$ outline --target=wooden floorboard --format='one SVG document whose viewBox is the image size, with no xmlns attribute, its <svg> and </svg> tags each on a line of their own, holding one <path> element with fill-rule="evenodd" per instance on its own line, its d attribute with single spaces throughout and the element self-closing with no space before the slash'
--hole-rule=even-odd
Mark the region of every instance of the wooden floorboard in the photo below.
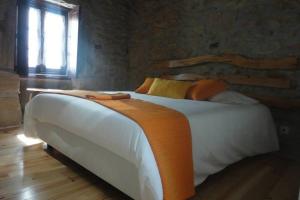
<svg viewBox="0 0 300 200">
<path fill-rule="evenodd" d="M 0 200 L 15 199 L 56 199 L 71 200 L 75 199 L 92 200 L 124 200 L 131 199 L 115 188 L 78 165 L 55 150 L 49 151 L 43 150 L 41 143 L 30 145 L 25 144 L 17 137 L 23 133 L 21 129 L 5 132 L 0 132 Z M 282 157 L 278 154 L 269 154 L 246 159 L 228 167 L 219 173 L 211 176 L 203 183 L 196 188 L 196 195 L 190 200 L 298 200 L 298 195 L 300 183 L 300 163 Z"/>
</svg>

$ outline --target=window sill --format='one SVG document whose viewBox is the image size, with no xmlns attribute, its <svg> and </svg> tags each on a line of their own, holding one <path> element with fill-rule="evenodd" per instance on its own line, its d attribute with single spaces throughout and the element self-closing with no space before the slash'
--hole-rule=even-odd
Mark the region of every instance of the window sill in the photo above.
<svg viewBox="0 0 300 200">
<path fill-rule="evenodd" d="M 44 74 L 30 74 L 27 76 L 23 76 L 19 77 L 23 80 L 34 79 L 47 79 L 62 80 L 71 80 L 71 77 L 66 75 L 60 75 Z"/>
</svg>

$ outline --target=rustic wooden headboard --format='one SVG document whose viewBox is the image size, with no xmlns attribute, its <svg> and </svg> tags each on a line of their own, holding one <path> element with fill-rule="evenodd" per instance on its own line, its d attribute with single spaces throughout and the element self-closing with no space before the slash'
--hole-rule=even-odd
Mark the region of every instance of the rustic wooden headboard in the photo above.
<svg viewBox="0 0 300 200">
<path fill-rule="evenodd" d="M 224 63 L 233 65 L 233 66 L 247 69 L 262 70 L 287 70 L 291 71 L 300 70 L 300 59 L 297 57 L 275 58 L 269 58 L 253 59 L 245 57 L 239 55 L 227 54 L 222 55 L 207 55 L 191 58 L 179 60 L 172 60 L 156 63 L 153 67 L 157 69 L 170 69 L 182 67 L 193 67 L 191 66 L 207 63 Z M 285 90 L 292 90 L 296 87 L 288 77 L 284 76 L 268 77 L 264 76 L 244 75 L 235 74 L 225 75 L 220 74 L 218 75 L 211 75 L 189 74 L 180 74 L 178 75 L 164 75 L 163 77 L 168 79 L 179 80 L 198 80 L 210 78 L 223 80 L 231 84 L 236 85 L 240 85 L 264 87 L 275 88 Z M 286 98 L 275 96 L 265 96 L 253 94 L 245 94 L 257 99 L 263 103 L 269 106 L 273 107 L 289 109 L 296 108 L 300 108 L 300 99 L 294 98 Z"/>
<path fill-rule="evenodd" d="M 222 63 L 231 64 L 235 66 L 244 68 L 253 69 L 267 70 L 284 69 L 288 70 L 289 69 L 300 69 L 300 58 L 296 57 L 276 58 L 258 58 L 260 59 L 248 58 L 240 55 L 232 54 L 224 54 L 222 55 L 204 55 L 191 58 L 176 60 L 172 60 L 160 62 L 152 66 L 155 68 L 171 68 L 186 67 L 198 64 L 211 63 Z"/>
</svg>

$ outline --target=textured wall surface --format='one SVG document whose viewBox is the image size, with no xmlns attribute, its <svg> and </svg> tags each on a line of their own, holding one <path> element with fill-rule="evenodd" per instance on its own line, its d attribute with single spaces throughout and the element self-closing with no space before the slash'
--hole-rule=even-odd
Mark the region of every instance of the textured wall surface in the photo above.
<svg viewBox="0 0 300 200">
<path fill-rule="evenodd" d="M 212 54 L 233 53 L 255 58 L 272 57 L 300 56 L 300 1 L 296 0 L 249 0 L 191 0 L 187 1 L 177 0 L 135 0 L 132 4 L 132 11 L 130 17 L 129 59 L 130 63 L 130 88 L 135 88 L 146 76 L 159 74 L 163 71 L 155 71 L 149 67 L 158 61 L 187 58 L 205 54 Z M 195 72 L 201 74 L 239 74 L 263 76 L 286 76 L 292 79 L 296 88 L 292 90 L 285 90 L 256 87 L 245 87 L 233 86 L 233 89 L 253 93 L 268 95 L 276 95 L 293 98 L 300 97 L 300 71 L 261 71 L 240 69 L 229 65 L 219 64 L 207 64 L 193 67 L 167 71 L 167 73 L 182 73 Z M 278 126 L 287 125 L 290 129 L 290 134 L 280 136 L 283 149 L 291 155 L 300 157 L 300 111 L 295 111 L 272 110 Z"/>
<path fill-rule="evenodd" d="M 123 0 L 80 0 L 79 3 L 81 7 L 81 14 L 82 14 L 80 31 L 78 64 L 79 76 L 79 83 L 81 88 L 104 90 L 117 90 L 126 89 L 127 85 L 127 73 L 129 61 L 128 60 L 128 29 L 129 11 L 128 2 Z"/>
<path fill-rule="evenodd" d="M 6 69 L 13 70 L 14 66 L 15 42 L 15 29 L 16 13 L 15 9 L 16 1 L 14 0 L 1 0 L 0 3 L 0 69 Z"/>
<path fill-rule="evenodd" d="M 156 61 L 185 58 L 206 54 L 235 53 L 251 57 L 276 57 L 300 55 L 300 39 L 299 35 L 300 31 L 300 2 L 297 0 L 255 0 L 251 1 L 243 0 L 230 0 L 226 1 L 220 0 L 191 0 L 187 1 L 175 0 L 135 0 L 130 19 L 131 26 L 130 39 L 130 70 L 132 77 L 139 75 L 137 79 L 132 78 L 131 86 L 134 86 L 143 79 L 142 75 L 147 74 L 153 71 L 148 67 Z M 197 68 L 197 71 L 212 73 L 223 72 L 228 73 L 240 71 L 238 69 L 228 66 L 221 66 L 205 65 Z M 297 77 L 300 73 L 287 73 L 292 77 Z M 256 73 L 252 70 L 248 70 L 243 73 Z M 272 73 L 277 74 L 282 73 L 277 71 Z"/>
<path fill-rule="evenodd" d="M 120 0 L 57 0 L 57 1 L 80 5 L 81 12 L 78 51 L 78 79 L 75 83 L 75 87 L 79 88 L 95 90 L 119 90 L 126 89 L 128 81 L 127 76 L 129 62 L 128 57 L 128 51 L 129 13 L 130 13 L 128 1 Z"/>
</svg>

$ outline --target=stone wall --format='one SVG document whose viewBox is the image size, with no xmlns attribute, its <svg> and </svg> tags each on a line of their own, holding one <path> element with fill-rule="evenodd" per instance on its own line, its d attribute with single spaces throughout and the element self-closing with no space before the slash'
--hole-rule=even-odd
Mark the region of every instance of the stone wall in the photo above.
<svg viewBox="0 0 300 200">
<path fill-rule="evenodd" d="M 14 0 L 1 0 L 0 3 L 0 69 L 11 70 L 15 69 L 14 68 L 14 64 L 15 44 L 15 32 L 16 11 L 15 12 L 16 1 Z"/>
<path fill-rule="evenodd" d="M 129 9 L 128 2 L 123 0 L 80 0 L 79 3 L 81 7 L 81 22 L 79 43 L 78 72 L 79 84 L 81 88 L 103 90 L 119 90 L 126 89 L 128 80 L 127 75 L 129 61 L 128 60 L 128 37 L 129 27 L 128 29 Z"/>
<path fill-rule="evenodd" d="M 230 0 L 226 1 L 220 0 L 191 0 L 187 1 L 175 0 L 135 0 L 132 6 L 130 21 L 131 28 L 129 45 L 130 49 L 129 57 L 130 63 L 131 87 L 134 87 L 141 82 L 145 75 L 153 73 L 149 66 L 157 61 L 186 58 L 206 54 L 236 53 L 250 57 L 277 57 L 290 56 L 294 55 L 299 56 L 300 52 L 300 39 L 299 35 L 300 31 L 300 2 L 296 0 L 276 0 L 272 1 L 266 0 L 255 0 L 251 1 L 241 0 Z M 204 65 L 197 67 L 196 71 L 212 73 L 222 72 L 227 73 L 234 73 L 240 70 L 229 66 L 224 66 Z M 292 77 L 299 77 L 299 71 L 297 74 L 285 72 Z M 252 70 L 248 70 L 244 73 L 256 73 Z M 281 74 L 277 70 L 274 74 Z"/>
<path fill-rule="evenodd" d="M 55 0 L 61 2 L 72 3 L 80 6 L 80 19 L 78 53 L 78 76 L 74 86 L 77 88 L 96 90 L 122 90 L 127 88 L 128 78 L 127 80 L 128 64 L 128 36 L 129 28 L 128 24 L 130 10 L 129 9 L 129 4 L 127 0 Z"/>
<path fill-rule="evenodd" d="M 134 88 L 143 81 L 145 76 L 162 74 L 162 71 L 155 71 L 149 67 L 155 62 L 167 60 L 188 58 L 206 54 L 214 54 L 233 53 L 255 58 L 272 57 L 300 56 L 300 2 L 296 0 L 254 0 L 250 1 L 244 0 L 191 0 L 187 1 L 177 0 L 135 0 L 132 4 L 130 19 L 129 60 L 130 88 Z M 166 71 L 173 74 L 194 72 L 201 74 L 233 74 L 265 76 L 286 76 L 292 79 L 297 88 L 290 90 L 273 89 L 258 87 L 247 87 L 233 86 L 232 89 L 250 93 L 281 96 L 289 98 L 300 97 L 300 71 L 261 71 L 240 69 L 233 66 L 222 64 L 206 64 L 193 67 Z M 295 110 L 287 111 L 272 109 L 273 115 L 278 126 L 287 125 L 290 129 L 290 135 L 280 135 L 281 146 L 288 155 L 300 158 L 300 111 Z"/>
</svg>

